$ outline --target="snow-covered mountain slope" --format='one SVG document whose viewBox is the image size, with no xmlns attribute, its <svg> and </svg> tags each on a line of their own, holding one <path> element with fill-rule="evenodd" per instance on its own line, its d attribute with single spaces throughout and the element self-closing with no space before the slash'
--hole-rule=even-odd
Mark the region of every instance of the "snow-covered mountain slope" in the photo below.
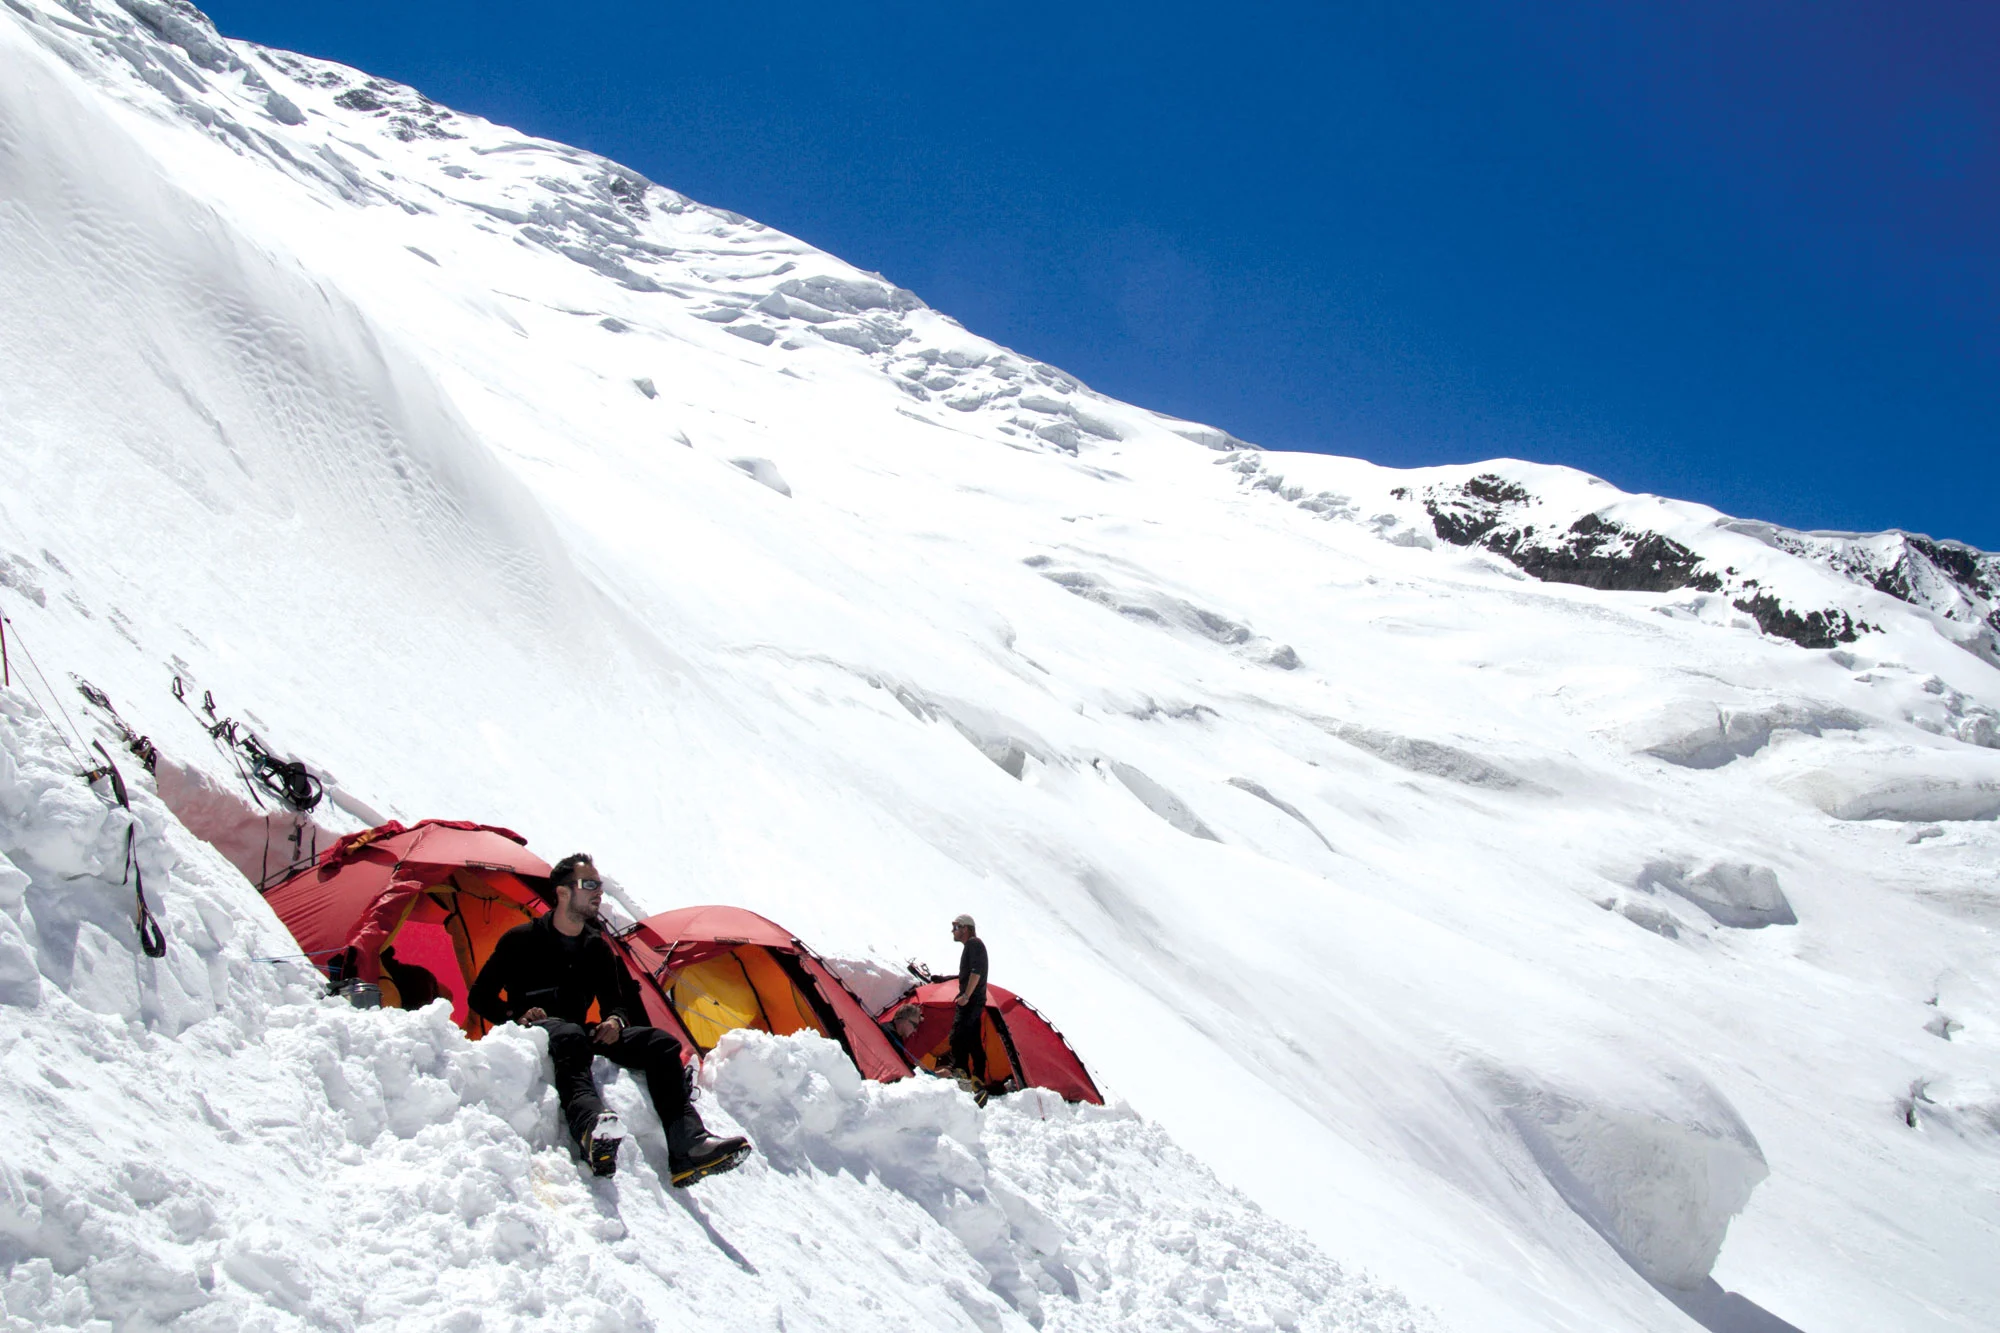
<svg viewBox="0 0 2000 1333">
<path fill-rule="evenodd" d="M 89 677 L 175 760 L 232 775 L 167 685 L 176 673 L 386 815 L 471 817 L 517 827 L 548 855 L 587 846 L 641 908 L 740 901 L 839 956 L 949 962 L 948 916 L 978 913 L 998 980 L 1047 1011 L 1138 1119 L 988 1109 L 976 1146 L 934 1093 L 839 1087 L 810 1044 L 752 1042 L 710 1070 L 718 1103 L 767 1141 L 763 1165 L 715 1183 L 713 1213 L 683 1213 L 637 1175 L 604 1196 L 564 1172 L 521 1038 L 458 1043 L 428 1015 L 347 1016 L 243 960 L 284 950 L 251 894 L 141 795 L 169 928 L 168 973 L 207 976 L 212 1018 L 134 954 L 96 797 L 61 784 L 22 704 L 5 854 L 21 869 L 7 995 L 9 1142 L 8 1311 L 31 1322 L 115 1318 L 202 1327 L 431 1326 L 460 1306 L 500 1325 L 762 1327 L 1043 1319 L 1072 1326 L 1392 1327 L 1412 1317 L 1180 1162 L 1164 1134 L 1328 1254 L 1465 1329 L 1985 1329 L 2000 1324 L 2000 1093 L 1993 1074 L 2000 1010 L 1994 558 L 1943 542 L 1797 535 L 1523 462 L 1398 472 L 1347 459 L 1277 455 L 1119 402 L 973 335 L 886 281 L 576 149 L 522 137 L 345 68 L 225 41 L 180 3 L 8 0 L 0 26 L 0 605 L 76 711 L 63 671 Z M 896 1127 L 972 1160 L 1013 1271 L 926 1205 L 960 1167 L 907 1165 Z M 375 1240 L 423 1259 L 392 1287 L 355 1254 Z M 1040 1260 L 1058 1242 L 1091 1280 L 1071 1294 Z M 128 1262 L 97 1274 L 94 1237 L 140 1236 Z"/>
</svg>

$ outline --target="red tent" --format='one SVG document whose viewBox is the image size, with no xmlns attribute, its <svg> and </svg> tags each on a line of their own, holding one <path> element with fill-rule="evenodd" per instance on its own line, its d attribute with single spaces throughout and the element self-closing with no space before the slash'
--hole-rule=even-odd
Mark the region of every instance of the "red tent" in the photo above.
<svg viewBox="0 0 2000 1333">
<path fill-rule="evenodd" d="M 385 1004 L 419 999 L 399 995 L 393 973 L 419 967 L 435 981 L 437 992 L 452 1000 L 455 1020 L 476 1038 L 488 1026 L 465 1007 L 469 984 L 503 932 L 548 910 L 544 901 L 522 878 L 546 878 L 551 867 L 526 850 L 523 838 L 507 829 L 457 821 L 425 820 L 410 828 L 394 821 L 341 839 L 311 867 L 273 887 L 265 897 L 308 955 L 322 966 L 352 957 L 347 975 L 381 985 Z M 391 975 L 384 975 L 383 951 L 393 950 Z"/>
<path fill-rule="evenodd" d="M 1068 1100 L 1101 1104 L 1103 1100 L 1081 1060 L 1053 1024 L 1019 996 L 989 983 L 982 1029 L 988 1083 L 1040 1087 L 1055 1091 Z M 921 985 L 884 1009 L 877 1019 L 884 1022 L 905 1005 L 914 1004 L 923 1011 L 923 1020 L 903 1046 L 923 1068 L 933 1068 L 947 1052 L 958 990 L 956 980 Z"/>
<path fill-rule="evenodd" d="M 323 966 L 341 957 L 347 976 L 380 985 L 385 1005 L 426 1003 L 428 993 L 403 996 L 395 979 L 418 967 L 453 1004 L 454 1019 L 475 1039 L 488 1029 L 465 1005 L 471 983 L 502 933 L 549 910 L 527 879 L 545 880 L 550 870 L 510 829 L 428 819 L 408 829 L 396 821 L 342 839 L 311 867 L 274 887 L 265 897 L 305 951 Z M 734 907 L 695 907 L 657 915 L 608 940 L 634 978 L 649 1022 L 679 1038 L 689 1059 L 709 1051 L 724 1031 L 748 1026 L 781 1034 L 811 1029 L 838 1040 L 865 1076 L 887 1082 L 912 1072 L 853 995 L 804 944 L 759 915 Z"/>
<path fill-rule="evenodd" d="M 677 1024 L 704 1054 L 713 1048 L 724 1032 L 745 1027 L 783 1034 L 810 1029 L 839 1041 L 865 1078 L 891 1082 L 913 1072 L 852 993 L 813 952 L 783 928 L 748 910 L 723 905 L 682 908 L 645 919 L 617 940 L 634 972 L 658 988 L 646 996 L 649 1012 L 663 994 Z"/>
</svg>

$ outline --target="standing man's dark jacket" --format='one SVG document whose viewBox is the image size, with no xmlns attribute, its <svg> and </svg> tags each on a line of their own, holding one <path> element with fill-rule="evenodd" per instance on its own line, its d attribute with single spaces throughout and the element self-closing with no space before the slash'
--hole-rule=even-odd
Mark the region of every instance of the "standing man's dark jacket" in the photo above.
<svg viewBox="0 0 2000 1333">
<path fill-rule="evenodd" d="M 975 973 L 979 978 L 964 1003 L 957 1008 L 950 1036 L 950 1048 L 953 1063 L 983 1085 L 987 1076 L 987 1063 L 982 1024 L 986 1004 L 988 961 L 985 943 L 975 935 L 963 942 L 958 976 L 960 993 L 965 993 L 966 984 Z"/>
<path fill-rule="evenodd" d="M 984 941 L 975 935 L 963 943 L 958 974 L 960 993 L 964 992 L 965 983 L 976 973 L 979 980 L 960 1013 L 982 1014 L 986 1006 L 987 984 L 989 970 L 987 950 Z"/>
<path fill-rule="evenodd" d="M 511 929 L 502 935 L 474 983 L 467 1001 L 472 1009 L 495 1026 L 514 1020 L 527 1010 L 540 1007 L 552 1018 L 585 1025 L 591 1003 L 597 1003 L 600 1021 L 616 1017 L 626 1029 L 647 1023 L 635 986 L 599 930 L 589 925 L 575 938 L 556 931 L 553 912 Z"/>
</svg>

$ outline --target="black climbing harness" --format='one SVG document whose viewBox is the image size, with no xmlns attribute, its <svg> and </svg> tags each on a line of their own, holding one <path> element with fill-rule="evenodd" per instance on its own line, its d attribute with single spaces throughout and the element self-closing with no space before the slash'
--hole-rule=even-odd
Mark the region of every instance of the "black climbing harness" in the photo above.
<svg viewBox="0 0 2000 1333">
<path fill-rule="evenodd" d="M 324 797 L 324 784 L 302 761 L 280 759 L 250 730 L 231 718 L 219 716 L 212 692 L 204 690 L 202 708 L 210 719 L 204 722 L 187 699 L 185 684 L 178 675 L 173 678 L 172 691 L 218 745 L 230 753 L 237 770 L 260 807 L 264 806 L 266 794 L 295 813 L 307 814 L 317 807 Z"/>
<path fill-rule="evenodd" d="M 271 864 L 271 825 L 265 817 L 265 845 L 256 886 L 261 894 L 318 860 L 318 826 L 307 817 L 325 797 L 324 783 L 302 762 L 277 758 L 255 733 L 229 717 L 220 716 L 211 691 L 204 690 L 200 712 L 188 701 L 185 683 L 178 674 L 172 679 L 171 691 L 230 760 L 258 810 L 271 809 L 267 795 L 293 815 L 293 827 L 286 839 L 292 846 L 292 855 L 274 870 Z"/>
<path fill-rule="evenodd" d="M 117 803 L 128 815 L 125 843 L 123 883 L 131 883 L 135 889 L 135 920 L 142 949 L 147 957 L 157 959 L 166 953 L 166 941 L 162 930 L 152 913 L 144 890 L 143 875 L 135 850 L 137 819 L 132 813 L 127 790 L 120 771 L 101 742 L 91 741 L 92 745 L 104 759 L 104 765 L 84 773 L 85 780 L 93 785 L 100 779 L 108 778 Z"/>
<path fill-rule="evenodd" d="M 318 806 L 324 795 L 324 788 L 320 779 L 309 771 L 303 762 L 281 760 L 267 750 L 254 733 L 244 731 L 236 743 L 250 758 L 249 775 L 296 813 L 308 813 Z"/>
</svg>

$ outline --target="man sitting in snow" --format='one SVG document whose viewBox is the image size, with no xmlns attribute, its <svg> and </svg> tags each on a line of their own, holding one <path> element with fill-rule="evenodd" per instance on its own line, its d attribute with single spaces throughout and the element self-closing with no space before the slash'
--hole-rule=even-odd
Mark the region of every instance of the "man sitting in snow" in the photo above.
<svg viewBox="0 0 2000 1333">
<path fill-rule="evenodd" d="M 468 995 L 470 1007 L 494 1025 L 511 1021 L 538 1026 L 548 1032 L 556 1087 L 569 1132 L 597 1176 L 612 1175 L 624 1130 L 616 1114 L 605 1109 L 592 1075 L 595 1055 L 643 1074 L 655 1109 L 665 1127 L 673 1185 L 680 1186 L 737 1164 L 749 1148 L 745 1138 L 711 1136 L 692 1107 L 678 1040 L 646 1024 L 636 988 L 598 928 L 604 886 L 589 856 L 577 853 L 558 862 L 551 873 L 556 899 L 555 909 L 502 935 Z M 594 1000 L 602 1020 L 590 1026 L 587 1014 Z"/>
<path fill-rule="evenodd" d="M 969 914 L 959 914 L 952 923 L 952 938 L 961 944 L 956 1010 L 950 1037 L 950 1059 L 954 1066 L 970 1078 L 982 1095 L 986 1081 L 986 1058 L 982 1029 L 987 993 L 988 958 L 985 943 L 977 937 L 974 920 Z"/>
</svg>

